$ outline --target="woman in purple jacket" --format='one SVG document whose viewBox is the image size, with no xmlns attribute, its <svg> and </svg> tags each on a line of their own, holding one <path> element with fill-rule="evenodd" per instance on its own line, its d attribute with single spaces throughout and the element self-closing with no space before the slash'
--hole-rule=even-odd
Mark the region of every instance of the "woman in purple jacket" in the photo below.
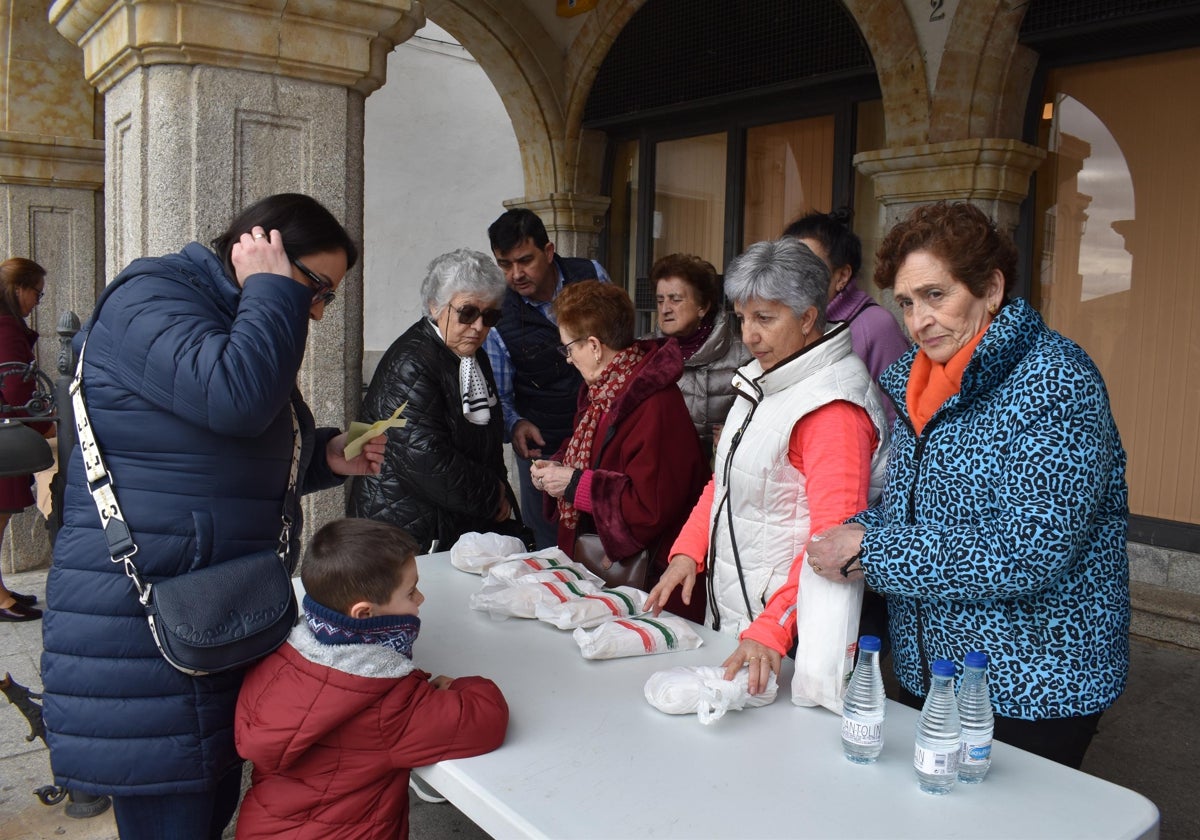
<svg viewBox="0 0 1200 840">
<path fill-rule="evenodd" d="M 877 383 L 883 371 L 909 349 L 911 343 L 904 335 L 895 317 L 856 285 L 855 280 L 862 263 L 862 249 L 860 239 L 849 227 L 852 214 L 847 207 L 829 213 L 811 212 L 792 222 L 782 235 L 799 239 L 828 265 L 831 272 L 830 295 L 826 311 L 827 320 L 849 322 L 853 349 L 866 365 L 872 377 Z M 895 411 L 890 402 L 884 401 L 889 423 L 895 419 Z"/>
</svg>

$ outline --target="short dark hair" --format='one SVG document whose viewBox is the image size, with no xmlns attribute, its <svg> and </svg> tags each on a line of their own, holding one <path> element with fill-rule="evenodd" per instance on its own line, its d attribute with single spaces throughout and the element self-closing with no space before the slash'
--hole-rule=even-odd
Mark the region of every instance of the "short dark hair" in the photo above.
<svg viewBox="0 0 1200 840">
<path fill-rule="evenodd" d="M 358 257 L 358 249 L 348 232 L 326 208 L 310 196 L 297 193 L 285 193 L 268 196 L 247 207 L 234 218 L 227 229 L 210 243 L 231 277 L 235 275 L 231 259 L 232 248 L 242 234 L 259 225 L 266 231 L 278 230 L 282 236 L 285 251 L 291 260 L 310 255 L 339 249 L 345 252 L 348 269 L 354 266 Z"/>
<path fill-rule="evenodd" d="M 676 253 L 662 257 L 654 263 L 650 275 L 651 282 L 656 285 L 659 280 L 677 277 L 686 282 L 695 291 L 697 300 L 701 307 L 709 309 L 718 301 L 720 294 L 720 285 L 715 267 L 709 262 L 691 254 Z"/>
<path fill-rule="evenodd" d="M 829 213 L 813 212 L 808 213 L 790 223 L 784 231 L 782 236 L 800 239 L 807 238 L 820 242 L 829 257 L 832 269 L 850 266 L 852 279 L 857 275 L 862 266 L 862 248 L 860 238 L 849 228 L 854 213 L 847 207 L 842 207 Z"/>
<path fill-rule="evenodd" d="M 544 249 L 549 242 L 547 231 L 541 219 L 533 212 L 524 208 L 514 208 L 507 211 L 497 218 L 488 229 L 488 235 L 491 248 L 496 253 L 503 254 L 518 246 L 529 238 L 537 248 Z"/>
<path fill-rule="evenodd" d="M 17 295 L 20 290 L 31 288 L 36 289 L 46 276 L 46 270 L 39 264 L 26 258 L 14 257 L 0 262 L 0 313 L 22 318 L 22 314 Z"/>
<path fill-rule="evenodd" d="M 401 581 L 402 572 L 413 561 L 420 547 L 406 531 L 388 523 L 367 519 L 343 518 L 327 523 L 315 533 L 308 547 L 302 564 L 300 577 L 306 593 L 323 606 L 344 614 L 356 603 L 365 600 L 375 604 L 388 603 Z"/>
<path fill-rule="evenodd" d="M 967 202 L 939 203 L 915 207 L 907 217 L 890 230 L 881 243 L 877 252 L 874 282 L 880 288 L 894 287 L 896 274 L 906 258 L 914 252 L 925 251 L 941 260 L 952 277 L 967 286 L 975 297 L 984 298 L 994 269 L 999 270 L 1004 278 L 1004 295 L 1006 299 L 1016 282 L 1018 253 L 1011 237 L 997 229 L 996 225 L 982 210 Z"/>
<path fill-rule="evenodd" d="M 566 285 L 554 300 L 553 309 L 559 324 L 570 333 L 580 338 L 595 336 L 606 346 L 617 351 L 628 348 L 634 341 L 634 323 L 635 317 L 633 304 L 627 292 L 619 286 L 594 280 L 587 280 Z"/>
</svg>

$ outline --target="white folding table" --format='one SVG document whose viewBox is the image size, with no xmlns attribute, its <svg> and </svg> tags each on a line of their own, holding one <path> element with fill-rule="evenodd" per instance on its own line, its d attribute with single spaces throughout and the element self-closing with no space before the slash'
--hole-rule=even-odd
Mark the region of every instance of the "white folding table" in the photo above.
<svg viewBox="0 0 1200 840">
<path fill-rule="evenodd" d="M 678 665 L 719 664 L 735 646 L 732 638 L 698 626 L 706 644 L 694 651 L 602 661 L 584 661 L 570 633 L 536 620 L 494 620 L 466 604 L 481 580 L 452 567 L 447 552 L 419 557 L 422 631 L 414 649 L 416 665 L 435 674 L 488 676 L 500 686 L 512 712 L 506 742 L 495 753 L 418 768 L 416 773 L 492 836 L 499 838 L 907 838 L 1129 839 L 1158 837 L 1159 814 L 1154 804 L 1140 794 L 1001 743 L 994 744 L 992 769 L 982 785 L 957 785 L 948 796 L 920 793 L 911 766 L 917 712 L 894 701 L 888 704 L 883 754 L 875 765 L 855 766 L 841 755 L 839 717 L 823 709 L 795 707 L 790 700 L 790 660 L 774 705 L 727 714 L 713 725 L 702 726 L 694 715 L 670 716 L 657 711 L 644 700 L 643 685 L 653 672 Z"/>
</svg>

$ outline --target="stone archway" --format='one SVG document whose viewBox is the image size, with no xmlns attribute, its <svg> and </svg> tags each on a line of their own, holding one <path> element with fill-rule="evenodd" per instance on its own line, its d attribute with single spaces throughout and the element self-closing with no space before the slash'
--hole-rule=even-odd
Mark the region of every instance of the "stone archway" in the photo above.
<svg viewBox="0 0 1200 840">
<path fill-rule="evenodd" d="M 923 53 L 908 11 L 902 0 L 843 0 L 844 5 L 856 22 L 874 59 L 883 100 L 888 147 L 909 146 L 928 142 L 931 122 L 931 95 L 927 83 Z"/>
<path fill-rule="evenodd" d="M 600 6 L 591 12 L 571 44 L 561 47 L 518 0 L 510 0 L 501 12 L 462 0 L 425 0 L 427 15 L 457 39 L 473 56 L 497 90 L 510 117 L 518 141 L 524 174 L 525 195 L 507 202 L 527 206 L 539 213 L 563 254 L 593 253 L 608 202 L 601 194 L 600 176 L 603 163 L 603 137 L 582 130 L 582 114 L 593 78 L 618 32 L 646 0 L 632 0 Z"/>
<path fill-rule="evenodd" d="M 961 0 L 953 16 L 940 64 L 930 118 L 930 143 L 985 138 L 1020 138 L 1025 106 L 1037 61 L 1037 54 L 1017 42 L 1027 5 L 987 0 Z"/>
<path fill-rule="evenodd" d="M 562 57 L 552 40 L 534 17 L 517 2 L 508 3 L 510 14 L 467 0 L 426 0 L 423 4 L 430 19 L 435 21 L 470 52 L 496 88 L 511 118 L 521 154 L 525 178 L 526 198 L 547 195 L 562 188 L 561 155 L 564 122 L 561 101 L 564 69 Z"/>
</svg>

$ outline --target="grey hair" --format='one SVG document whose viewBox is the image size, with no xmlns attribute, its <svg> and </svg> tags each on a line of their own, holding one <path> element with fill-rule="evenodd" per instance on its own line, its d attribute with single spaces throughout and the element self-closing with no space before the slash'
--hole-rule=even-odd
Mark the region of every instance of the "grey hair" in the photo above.
<svg viewBox="0 0 1200 840">
<path fill-rule="evenodd" d="M 725 273 L 724 290 L 727 298 L 734 303 L 744 305 L 751 299 L 777 302 L 788 306 L 798 318 L 813 305 L 817 310 L 817 320 L 814 326 L 819 330 L 825 327 L 825 312 L 831 273 L 824 261 L 798 240 L 789 238 L 755 243 L 730 263 Z"/>
<path fill-rule="evenodd" d="M 492 257 L 471 249 L 460 249 L 440 255 L 430 262 L 421 289 L 421 294 L 427 310 L 441 311 L 456 294 L 464 293 L 494 302 L 500 301 L 506 289 L 504 274 Z"/>
</svg>

